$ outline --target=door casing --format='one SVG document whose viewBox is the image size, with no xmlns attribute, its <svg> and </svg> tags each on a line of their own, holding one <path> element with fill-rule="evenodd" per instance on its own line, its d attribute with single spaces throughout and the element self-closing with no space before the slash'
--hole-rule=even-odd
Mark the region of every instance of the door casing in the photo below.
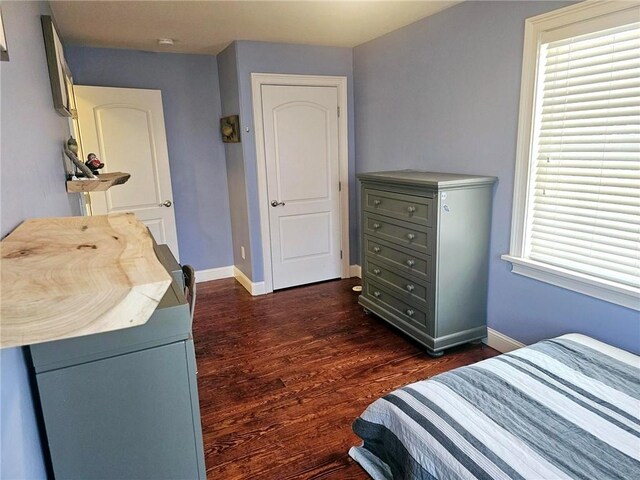
<svg viewBox="0 0 640 480">
<path fill-rule="evenodd" d="M 262 85 L 299 86 L 320 86 L 337 87 L 338 105 L 340 113 L 338 120 L 338 143 L 340 194 L 340 212 L 341 246 L 342 257 L 341 262 L 341 278 L 350 278 L 349 243 L 349 201 L 348 168 L 348 121 L 347 78 L 342 76 L 320 76 L 277 74 L 252 73 L 252 97 L 256 151 L 260 221 L 260 225 L 263 253 L 264 281 L 264 293 L 273 293 L 273 281 L 271 255 L 271 240 L 269 222 L 269 210 L 267 186 L 266 158 L 264 144 L 264 131 L 262 111 Z"/>
</svg>

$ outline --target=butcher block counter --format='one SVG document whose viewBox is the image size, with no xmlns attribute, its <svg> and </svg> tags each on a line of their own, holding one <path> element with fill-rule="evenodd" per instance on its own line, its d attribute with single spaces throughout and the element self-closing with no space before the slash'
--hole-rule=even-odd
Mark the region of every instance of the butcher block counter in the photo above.
<svg viewBox="0 0 640 480">
<path fill-rule="evenodd" d="M 120 329 L 143 324 L 148 320 L 171 283 L 171 278 L 154 253 L 153 240 L 147 228 L 131 213 L 98 216 L 31 219 L 24 222 L 1 242 L 0 286 L 0 347 L 20 346 Z"/>
</svg>

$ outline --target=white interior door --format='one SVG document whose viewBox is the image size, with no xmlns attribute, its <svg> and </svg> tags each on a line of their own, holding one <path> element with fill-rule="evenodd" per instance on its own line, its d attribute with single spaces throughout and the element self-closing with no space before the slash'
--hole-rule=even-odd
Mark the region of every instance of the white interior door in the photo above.
<svg viewBox="0 0 640 480">
<path fill-rule="evenodd" d="M 273 288 L 276 289 L 341 277 L 341 273 L 338 132 L 338 96 L 337 87 L 268 85 L 262 85 L 262 105 L 269 211 Z"/>
<path fill-rule="evenodd" d="M 97 215 L 123 211 L 132 212 L 148 227 L 158 243 L 166 243 L 179 260 L 179 256 L 171 181 L 161 94 L 160 90 L 153 90 L 84 86 L 74 86 L 83 155 L 94 153 L 105 163 L 104 173 L 120 171 L 130 173 L 131 177 L 127 183 L 113 187 L 106 191 L 91 193 L 91 214 Z"/>
</svg>

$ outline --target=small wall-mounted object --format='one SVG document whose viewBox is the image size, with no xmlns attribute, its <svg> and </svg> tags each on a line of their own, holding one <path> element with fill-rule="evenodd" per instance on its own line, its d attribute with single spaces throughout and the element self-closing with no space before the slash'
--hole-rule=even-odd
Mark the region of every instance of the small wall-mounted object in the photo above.
<svg viewBox="0 0 640 480">
<path fill-rule="evenodd" d="M 50 16 L 44 15 L 41 18 L 43 31 L 46 55 L 51 85 L 54 107 L 60 115 L 68 117 L 74 117 L 76 113 L 72 76 L 64 56 L 63 46 L 54 23 Z"/>
<path fill-rule="evenodd" d="M 110 172 L 97 175 L 93 178 L 89 178 L 70 180 L 66 181 L 67 193 L 73 193 L 105 191 L 113 186 L 123 184 L 127 182 L 131 176 L 129 173 L 119 172 Z"/>
<path fill-rule="evenodd" d="M 126 183 L 130 177 L 130 173 L 116 172 L 98 174 L 98 169 L 104 167 L 104 163 L 100 162 L 96 155 L 92 153 L 88 154 L 88 159 L 86 163 L 82 163 L 77 155 L 79 149 L 77 143 L 73 137 L 70 137 L 64 145 L 64 151 L 66 155 L 72 162 L 75 167 L 75 173 L 68 173 L 66 185 L 68 193 L 77 193 L 86 192 L 105 191 L 114 185 L 118 185 Z"/>
<path fill-rule="evenodd" d="M 225 117 L 221 118 L 220 123 L 222 139 L 224 143 L 240 143 L 240 132 L 239 115 L 232 115 Z"/>
<path fill-rule="evenodd" d="M 9 61 L 9 57 L 7 44 L 4 27 L 1 6 L 0 9 L 0 61 Z"/>
</svg>

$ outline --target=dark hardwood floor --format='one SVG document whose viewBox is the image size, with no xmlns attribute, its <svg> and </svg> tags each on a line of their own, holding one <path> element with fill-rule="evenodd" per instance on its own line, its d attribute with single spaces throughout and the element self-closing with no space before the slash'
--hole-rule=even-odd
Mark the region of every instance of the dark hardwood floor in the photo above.
<svg viewBox="0 0 640 480">
<path fill-rule="evenodd" d="M 364 479 L 369 477 L 347 456 L 348 448 L 360 442 L 351 429 L 351 422 L 375 399 L 400 386 L 464 365 L 496 355 L 496 351 L 485 346 L 466 346 L 453 349 L 438 359 L 430 358 L 422 348 L 374 316 L 365 315 L 350 287 L 359 283 L 358 279 L 334 281 L 281 291 L 267 296 L 251 297 L 233 278 L 199 284 L 193 332 L 199 371 L 198 381 L 207 472 L 208 479 Z"/>
</svg>

